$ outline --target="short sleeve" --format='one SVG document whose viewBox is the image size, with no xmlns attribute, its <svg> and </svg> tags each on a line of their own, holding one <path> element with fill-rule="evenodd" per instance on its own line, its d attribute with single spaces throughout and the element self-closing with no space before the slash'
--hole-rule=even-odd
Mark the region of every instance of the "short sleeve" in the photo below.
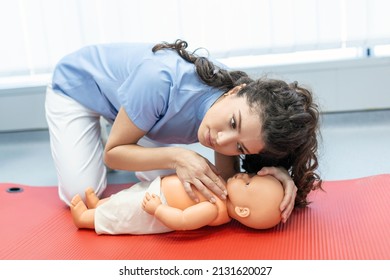
<svg viewBox="0 0 390 280">
<path fill-rule="evenodd" d="M 119 87 L 118 92 L 119 101 L 134 124 L 143 131 L 148 132 L 164 115 L 168 107 L 170 97 L 173 83 L 172 78 L 172 74 L 167 67 L 155 60 L 145 60 L 137 66 L 133 68 L 125 82 Z"/>
</svg>

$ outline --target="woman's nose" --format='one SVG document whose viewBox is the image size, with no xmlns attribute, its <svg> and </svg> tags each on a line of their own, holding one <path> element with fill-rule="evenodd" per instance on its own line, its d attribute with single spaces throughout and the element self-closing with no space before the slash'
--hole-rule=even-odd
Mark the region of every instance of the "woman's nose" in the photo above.
<svg viewBox="0 0 390 280">
<path fill-rule="evenodd" d="M 216 142 L 219 146 L 226 146 L 232 143 L 236 142 L 236 134 L 232 132 L 218 132 Z"/>
</svg>

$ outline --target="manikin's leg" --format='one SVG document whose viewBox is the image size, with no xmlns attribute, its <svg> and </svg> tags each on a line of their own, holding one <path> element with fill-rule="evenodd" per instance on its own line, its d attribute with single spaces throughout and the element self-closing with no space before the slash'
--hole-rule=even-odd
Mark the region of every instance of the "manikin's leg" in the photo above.
<svg viewBox="0 0 390 280">
<path fill-rule="evenodd" d="M 77 194 L 73 198 L 70 203 L 70 208 L 74 223 L 78 228 L 83 228 L 94 229 L 94 219 L 95 209 L 88 209 L 87 207 L 82 200 L 81 196 Z"/>
<path fill-rule="evenodd" d="M 93 209 L 105 202 L 109 198 L 99 199 L 99 198 L 96 194 L 93 188 L 90 187 L 85 190 L 85 194 L 86 204 L 88 208 L 89 209 Z"/>
<path fill-rule="evenodd" d="M 85 190 L 85 198 L 86 204 L 88 209 L 93 209 L 97 207 L 97 203 L 98 204 L 100 199 L 98 198 L 93 189 L 93 188 L 90 187 Z"/>
</svg>

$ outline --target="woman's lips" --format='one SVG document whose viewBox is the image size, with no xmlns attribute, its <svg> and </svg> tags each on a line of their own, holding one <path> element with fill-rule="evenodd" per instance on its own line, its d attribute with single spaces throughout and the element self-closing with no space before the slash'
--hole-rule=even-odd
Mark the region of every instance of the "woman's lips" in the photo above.
<svg viewBox="0 0 390 280">
<path fill-rule="evenodd" d="M 208 130 L 206 136 L 206 142 L 208 146 L 212 148 L 214 146 L 212 142 L 210 130 Z"/>
</svg>

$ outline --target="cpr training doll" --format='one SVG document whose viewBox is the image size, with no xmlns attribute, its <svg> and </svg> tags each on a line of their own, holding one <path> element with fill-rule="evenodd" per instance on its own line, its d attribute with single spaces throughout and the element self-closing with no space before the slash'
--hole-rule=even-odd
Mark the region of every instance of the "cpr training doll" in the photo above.
<svg viewBox="0 0 390 280">
<path fill-rule="evenodd" d="M 176 175 L 170 175 L 163 177 L 157 177 L 153 182 L 141 182 L 110 197 L 102 199 L 97 197 L 92 188 L 88 188 L 85 192 L 85 204 L 79 194 L 73 197 L 70 207 L 74 223 L 79 228 L 95 229 L 97 234 L 151 234 L 168 232 L 176 230 L 192 230 L 207 226 L 215 226 L 224 224 L 234 219 L 248 227 L 256 229 L 264 229 L 273 227 L 281 221 L 281 213 L 279 207 L 284 195 L 284 191 L 280 182 L 271 176 L 248 175 L 247 173 L 239 173 L 227 180 L 227 200 L 216 199 L 215 203 L 209 202 L 194 188 L 199 198 L 199 202 L 194 202 L 186 193 L 180 181 Z"/>
</svg>

